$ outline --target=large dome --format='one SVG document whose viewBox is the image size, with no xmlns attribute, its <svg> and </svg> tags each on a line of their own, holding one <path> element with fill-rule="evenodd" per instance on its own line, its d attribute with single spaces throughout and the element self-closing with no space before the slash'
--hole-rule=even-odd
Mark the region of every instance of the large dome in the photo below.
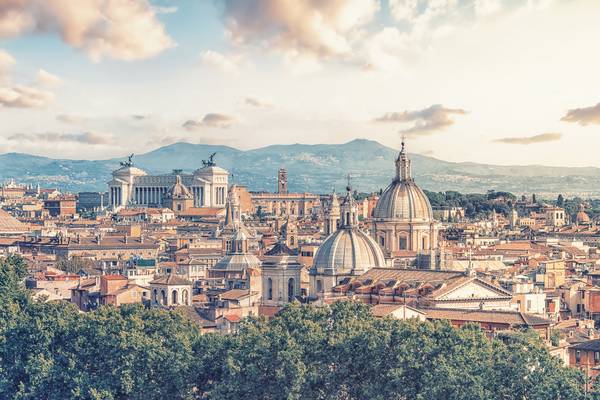
<svg viewBox="0 0 600 400">
<path fill-rule="evenodd" d="M 415 184 L 411 174 L 411 163 L 406 154 L 403 141 L 401 150 L 398 157 L 395 162 L 396 166 L 396 175 L 393 181 L 382 194 L 373 212 L 374 219 L 379 220 L 389 220 L 395 222 L 433 222 L 433 214 L 429 200 L 423 191 Z"/>
<path fill-rule="evenodd" d="M 319 248 L 315 256 L 313 263 L 313 267 L 318 273 L 335 274 L 359 274 L 375 267 L 385 267 L 385 261 L 383 253 L 379 245 L 367 234 L 355 227 L 351 229 L 339 229 L 327 238 Z"/>
<path fill-rule="evenodd" d="M 373 213 L 374 219 L 385 219 L 403 222 L 431 222 L 433 218 L 432 208 L 428 199 L 424 192 L 412 181 L 394 180 L 385 190 L 378 201 Z"/>
</svg>

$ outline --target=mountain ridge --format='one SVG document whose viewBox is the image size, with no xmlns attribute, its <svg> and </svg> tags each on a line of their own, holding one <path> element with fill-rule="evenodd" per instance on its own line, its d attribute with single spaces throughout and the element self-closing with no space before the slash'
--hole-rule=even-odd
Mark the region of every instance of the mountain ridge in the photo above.
<svg viewBox="0 0 600 400">
<path fill-rule="evenodd" d="M 248 186 L 250 190 L 276 190 L 276 171 L 283 166 L 288 170 L 289 187 L 291 191 L 324 193 L 336 188 L 340 189 L 346 186 L 345 177 L 349 172 L 352 176 L 353 185 L 357 190 L 368 192 L 377 191 L 387 186 L 395 173 L 394 161 L 399 151 L 369 139 L 356 139 L 342 144 L 276 144 L 248 150 L 242 150 L 224 145 L 195 144 L 180 141 L 134 156 L 134 164 L 152 174 L 167 173 L 176 168 L 190 172 L 202 166 L 201 160 L 207 158 L 213 152 L 217 152 L 216 163 L 232 172 L 234 182 Z M 452 162 L 418 154 L 410 154 L 414 178 L 422 188 L 435 191 L 454 190 L 469 193 L 499 190 L 519 193 L 558 194 L 581 194 L 589 196 L 600 196 L 600 167 L 565 167 L 534 165 L 513 165 L 509 166 L 468 162 Z M 0 180 L 13 179 L 25 183 L 37 183 L 71 191 L 104 190 L 113 170 L 117 169 L 122 158 L 115 158 L 100 160 L 83 160 L 61 159 L 16 152 L 0 154 Z"/>
</svg>

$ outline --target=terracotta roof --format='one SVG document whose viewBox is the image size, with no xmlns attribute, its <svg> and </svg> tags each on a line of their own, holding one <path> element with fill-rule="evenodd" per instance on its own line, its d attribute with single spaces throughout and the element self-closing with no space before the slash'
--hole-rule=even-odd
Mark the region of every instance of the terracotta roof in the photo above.
<svg viewBox="0 0 600 400">
<path fill-rule="evenodd" d="M 128 278 L 122 275 L 116 274 L 114 275 L 105 275 L 101 277 L 101 279 L 108 280 L 127 280 Z"/>
<path fill-rule="evenodd" d="M 540 326 L 553 324 L 550 320 L 530 314 L 513 311 L 487 310 L 473 310 L 457 309 L 432 308 L 424 310 L 428 319 L 440 319 L 470 322 L 482 322 L 502 324 L 506 324 L 514 326 Z"/>
<path fill-rule="evenodd" d="M 226 300 L 240 300 L 244 298 L 248 297 L 252 294 L 251 293 L 249 289 L 231 289 L 221 294 L 221 299 Z"/>
<path fill-rule="evenodd" d="M 275 316 L 283 307 L 279 306 L 260 305 L 258 310 L 258 314 L 262 316 L 267 316 L 265 317 L 271 318 Z"/>
<path fill-rule="evenodd" d="M 163 276 L 150 282 L 150 284 L 169 285 L 191 285 L 191 282 L 185 279 L 173 274 L 169 274 L 165 276 Z"/>
<path fill-rule="evenodd" d="M 242 319 L 239 315 L 233 314 L 227 314 L 223 316 L 225 319 L 232 323 L 239 323 Z"/>
<path fill-rule="evenodd" d="M 362 281 L 369 279 L 374 281 L 381 280 L 389 280 L 422 282 L 433 281 L 444 281 L 453 278 L 464 276 L 464 272 L 458 271 L 441 271 L 427 270 L 405 269 L 383 268 L 373 268 L 356 278 Z"/>
<path fill-rule="evenodd" d="M 421 314 L 425 314 L 425 312 L 403 304 L 376 304 L 371 309 L 372 314 L 376 317 L 384 317 L 401 308 L 404 307 L 413 311 Z"/>
</svg>

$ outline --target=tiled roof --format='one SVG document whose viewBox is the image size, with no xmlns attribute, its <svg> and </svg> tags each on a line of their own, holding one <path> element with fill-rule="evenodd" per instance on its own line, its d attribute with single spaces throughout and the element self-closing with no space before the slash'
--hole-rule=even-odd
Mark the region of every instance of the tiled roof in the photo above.
<svg viewBox="0 0 600 400">
<path fill-rule="evenodd" d="M 169 274 L 164 276 L 163 276 L 150 282 L 150 284 L 169 285 L 191 285 L 191 282 L 185 279 L 173 274 Z"/>
<path fill-rule="evenodd" d="M 487 310 L 476 310 L 433 308 L 428 309 L 424 309 L 428 319 L 461 321 L 472 322 L 482 322 L 489 323 L 506 324 L 514 326 L 532 326 L 549 325 L 553 322 L 547 319 L 530 314 L 513 311 Z"/>
<path fill-rule="evenodd" d="M 239 300 L 250 296 L 251 294 L 250 290 L 248 289 L 231 289 L 221 294 L 221 299 L 226 300 Z"/>
<path fill-rule="evenodd" d="M 595 339 L 593 340 L 592 340 L 576 344 L 570 347 L 570 348 L 578 350 L 595 351 L 600 351 L 600 339 Z"/>
<path fill-rule="evenodd" d="M 372 268 L 357 278 L 359 280 L 363 281 L 369 279 L 374 281 L 381 280 L 394 280 L 407 282 L 412 281 L 417 282 L 440 281 L 444 281 L 453 278 L 464 276 L 464 272 L 452 271 L 439 271 L 427 270 L 405 269 L 381 268 Z"/>
<path fill-rule="evenodd" d="M 1 209 L 0 210 L 0 231 L 7 232 L 7 231 L 16 232 L 22 232 L 27 231 L 27 226 L 15 218 L 7 212 Z"/>
<path fill-rule="evenodd" d="M 382 317 L 386 316 L 395 311 L 404 307 L 418 313 L 424 314 L 423 310 L 419 310 L 402 304 L 376 304 L 371 309 L 372 314 L 376 317 Z"/>
</svg>

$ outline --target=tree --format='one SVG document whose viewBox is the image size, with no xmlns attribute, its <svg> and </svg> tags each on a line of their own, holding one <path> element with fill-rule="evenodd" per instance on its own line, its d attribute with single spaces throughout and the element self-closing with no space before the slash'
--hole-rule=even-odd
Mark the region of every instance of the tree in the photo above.
<svg viewBox="0 0 600 400">
<path fill-rule="evenodd" d="M 234 399 L 448 399 L 453 400 L 504 399 L 586 399 L 580 371 L 562 366 L 559 360 L 549 354 L 537 334 L 530 332 L 498 335 L 490 340 L 478 326 L 467 325 L 457 330 L 447 322 L 402 321 L 389 318 L 375 318 L 367 305 L 355 302 L 340 302 L 324 307 L 289 305 L 271 320 L 255 317 L 244 320 L 238 332 L 230 335 L 205 334 L 180 312 L 134 306 L 104 306 L 93 312 L 81 313 L 73 304 L 33 302 L 23 285 L 25 266 L 19 257 L 0 260 L 0 305 L 4 306 L 0 328 L 0 398 L 5 399 Z"/>
<path fill-rule="evenodd" d="M 557 198 L 557 206 L 559 207 L 563 207 L 564 205 L 564 198 L 562 194 L 559 194 Z"/>
</svg>

